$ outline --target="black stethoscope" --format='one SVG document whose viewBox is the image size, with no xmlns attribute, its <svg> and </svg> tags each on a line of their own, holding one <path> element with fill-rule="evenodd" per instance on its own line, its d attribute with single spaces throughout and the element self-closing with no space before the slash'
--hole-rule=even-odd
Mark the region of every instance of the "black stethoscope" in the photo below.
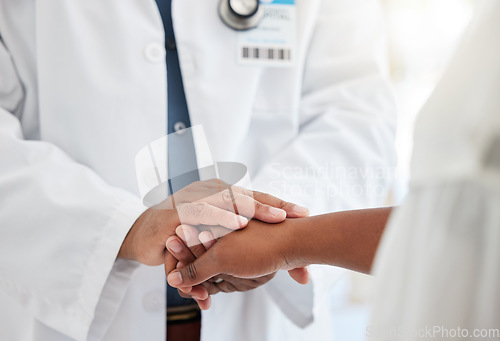
<svg viewBox="0 0 500 341">
<path fill-rule="evenodd" d="M 233 29 L 239 31 L 252 29 L 258 26 L 263 17 L 263 9 L 258 0 L 220 0 L 219 7 L 219 15 L 224 24 Z"/>
</svg>

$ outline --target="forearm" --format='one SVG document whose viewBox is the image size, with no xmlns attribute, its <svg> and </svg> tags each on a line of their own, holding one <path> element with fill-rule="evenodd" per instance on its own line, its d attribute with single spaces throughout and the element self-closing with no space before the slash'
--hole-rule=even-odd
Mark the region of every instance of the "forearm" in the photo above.
<svg viewBox="0 0 500 341">
<path fill-rule="evenodd" d="M 345 211 L 307 218 L 287 219 L 279 224 L 268 224 L 254 220 L 250 222 L 246 228 L 224 235 L 203 255 L 190 264 L 173 271 L 168 275 L 169 284 L 175 287 L 192 287 L 220 274 L 225 274 L 241 278 L 254 278 L 270 274 L 282 269 L 289 270 L 312 264 L 328 264 L 366 273 L 370 272 L 375 254 L 392 209 L 392 207 L 351 211 Z"/>
<path fill-rule="evenodd" d="M 377 208 L 371 209 L 339 212 L 302 219 L 297 219 L 289 231 L 289 241 L 286 253 L 287 261 L 291 264 L 325 264 L 337 266 L 369 274 L 382 235 L 393 208 Z"/>
</svg>

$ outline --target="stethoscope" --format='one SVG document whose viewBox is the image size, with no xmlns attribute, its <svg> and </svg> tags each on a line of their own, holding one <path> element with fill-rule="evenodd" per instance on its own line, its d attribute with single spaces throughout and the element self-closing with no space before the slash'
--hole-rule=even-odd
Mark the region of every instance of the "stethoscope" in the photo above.
<svg viewBox="0 0 500 341">
<path fill-rule="evenodd" d="M 219 15 L 223 23 L 232 29 L 240 31 L 247 30 L 257 27 L 262 19 L 264 14 L 263 9 L 258 0 L 220 0 L 219 7 Z"/>
</svg>

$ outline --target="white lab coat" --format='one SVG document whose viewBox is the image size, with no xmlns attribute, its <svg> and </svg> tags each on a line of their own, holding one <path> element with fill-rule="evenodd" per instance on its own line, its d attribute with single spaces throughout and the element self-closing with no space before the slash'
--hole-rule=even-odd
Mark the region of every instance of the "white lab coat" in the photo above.
<svg viewBox="0 0 500 341">
<path fill-rule="evenodd" d="M 134 155 L 145 145 L 166 133 L 166 79 L 163 26 L 154 0 L 64 1 L 0 0 L 0 315 L 2 340 L 165 340 L 165 277 L 162 267 L 147 267 L 115 258 L 124 236 L 144 208 L 139 197 L 134 166 Z M 298 0 L 298 59 L 295 67 L 280 69 L 237 65 L 236 58 L 237 33 L 223 25 L 217 16 L 217 0 L 186 0 L 173 2 L 174 27 L 192 125 L 202 124 L 215 160 L 244 162 L 249 168 L 254 187 L 311 207 L 314 213 L 380 204 L 387 178 L 366 171 L 392 166 L 395 106 L 385 73 L 384 32 L 378 3 L 374 0 Z M 297 287 L 284 275 L 252 293 L 215 296 L 213 309 L 203 315 L 203 340 L 277 340 L 330 339 L 330 319 L 326 296 L 336 275 L 335 270 L 313 269 L 313 285 Z M 342 175 L 331 177 L 336 169 Z"/>
<path fill-rule="evenodd" d="M 375 264 L 376 286 L 372 321 L 367 332 L 368 340 L 495 340 L 500 333 L 500 148 L 500 2 L 492 0 L 485 3 L 473 21 L 448 69 L 417 120 L 415 134 L 415 146 L 412 164 L 412 175 L 409 195 L 393 217 L 382 240 Z"/>
</svg>

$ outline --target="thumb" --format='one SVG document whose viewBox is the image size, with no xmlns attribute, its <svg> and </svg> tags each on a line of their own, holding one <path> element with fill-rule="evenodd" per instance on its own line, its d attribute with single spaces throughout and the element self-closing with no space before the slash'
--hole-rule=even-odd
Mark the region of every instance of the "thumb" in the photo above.
<svg viewBox="0 0 500 341">
<path fill-rule="evenodd" d="M 310 278 L 308 269 L 307 267 L 303 267 L 301 268 L 296 268 L 288 271 L 290 276 L 293 279 L 300 284 L 306 285 L 305 284 L 309 283 Z"/>
<path fill-rule="evenodd" d="M 165 270 L 165 274 L 167 275 L 176 268 L 178 261 L 169 251 L 166 251 L 165 254 L 164 264 Z"/>
<path fill-rule="evenodd" d="M 197 285 L 202 283 L 213 277 L 222 273 L 220 264 L 214 260 L 210 252 L 207 252 L 193 262 L 173 271 L 168 274 L 167 279 L 168 283 L 173 287 L 179 288 L 180 287 L 188 287 Z"/>
</svg>

